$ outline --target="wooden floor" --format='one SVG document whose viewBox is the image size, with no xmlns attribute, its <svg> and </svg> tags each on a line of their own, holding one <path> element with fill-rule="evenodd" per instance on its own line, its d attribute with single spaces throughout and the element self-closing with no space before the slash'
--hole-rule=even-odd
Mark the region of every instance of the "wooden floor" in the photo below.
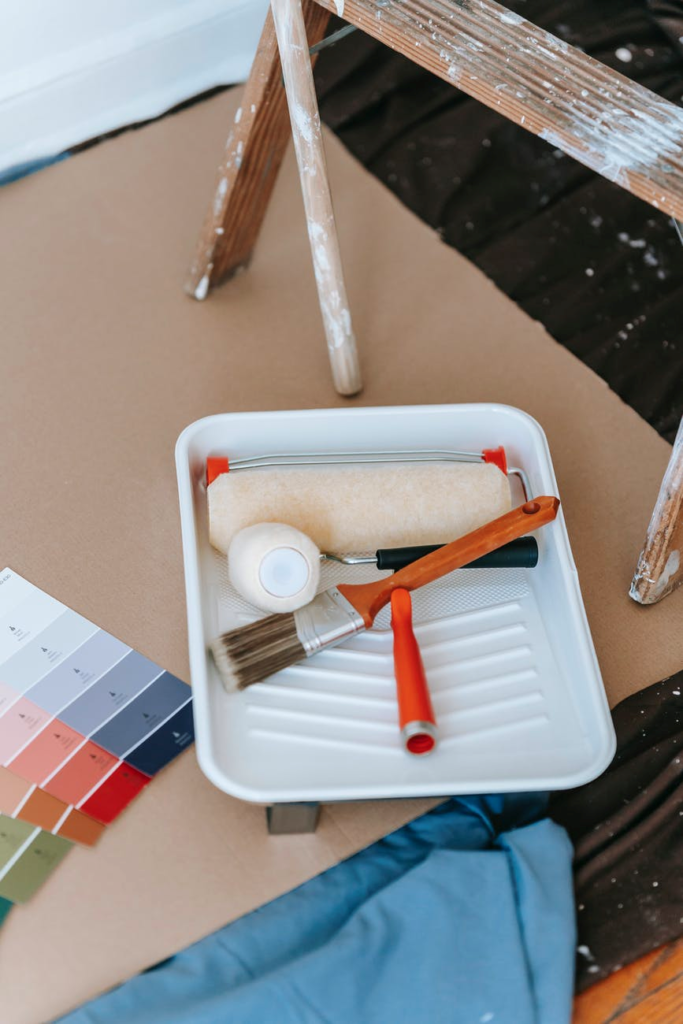
<svg viewBox="0 0 683 1024">
<path fill-rule="evenodd" d="M 620 1024 L 680 1024 L 683 1020 L 683 938 L 676 942 L 656 950 L 589 989 L 575 1000 L 574 1024 L 607 1024 L 613 1022 Z"/>
</svg>

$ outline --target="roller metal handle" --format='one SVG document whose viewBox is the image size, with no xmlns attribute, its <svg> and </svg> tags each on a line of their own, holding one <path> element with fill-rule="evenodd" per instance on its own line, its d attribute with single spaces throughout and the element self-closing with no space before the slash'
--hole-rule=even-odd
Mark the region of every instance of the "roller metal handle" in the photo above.
<svg viewBox="0 0 683 1024">
<path fill-rule="evenodd" d="M 512 541 L 502 547 L 475 560 L 462 568 L 534 568 L 538 563 L 538 543 L 534 537 L 524 537 Z M 411 546 L 399 548 L 380 549 L 376 552 L 377 568 L 381 570 L 398 571 L 420 558 L 441 548 L 445 545 L 432 545 L 430 546 Z"/>
<path fill-rule="evenodd" d="M 356 585 L 340 585 L 337 590 L 360 614 L 367 628 L 371 626 L 380 610 L 390 602 L 393 591 L 401 587 L 411 591 L 433 582 L 455 570 L 554 520 L 560 505 L 559 499 L 552 496 L 539 496 L 466 535 L 423 557 L 395 573 L 375 583 Z"/>
</svg>

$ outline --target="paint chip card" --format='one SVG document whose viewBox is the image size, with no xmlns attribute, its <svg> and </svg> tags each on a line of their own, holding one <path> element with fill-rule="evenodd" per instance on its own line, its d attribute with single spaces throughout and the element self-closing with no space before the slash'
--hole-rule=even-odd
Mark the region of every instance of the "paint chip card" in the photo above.
<svg viewBox="0 0 683 1024">
<path fill-rule="evenodd" d="M 29 900 L 61 861 L 73 845 L 70 841 L 38 829 L 36 834 L 16 859 L 9 864 L 4 872 L 0 871 L 0 897 L 9 900 L 13 903 L 21 903 Z"/>
<path fill-rule="evenodd" d="M 194 741 L 191 690 L 186 684 L 9 569 L 0 570 L 0 916 L 13 903 L 28 900 L 75 843 L 94 846 L 104 830 L 150 782 L 151 778 Z"/>
</svg>

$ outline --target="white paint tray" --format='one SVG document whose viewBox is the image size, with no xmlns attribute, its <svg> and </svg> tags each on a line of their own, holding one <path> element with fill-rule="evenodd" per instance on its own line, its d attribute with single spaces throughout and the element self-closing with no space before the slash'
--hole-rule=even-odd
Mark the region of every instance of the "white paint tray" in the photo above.
<svg viewBox="0 0 683 1024">
<path fill-rule="evenodd" d="M 524 412 L 500 404 L 463 405 L 223 414 L 198 420 L 181 433 L 176 449 L 187 596 L 189 642 L 198 760 L 203 772 L 220 790 L 253 802 L 328 801 L 569 788 L 591 781 L 607 767 L 614 753 L 615 739 L 563 517 L 538 531 L 539 563 L 535 569 L 462 569 L 414 595 L 415 631 L 421 648 L 439 728 L 438 750 L 423 759 L 405 754 L 398 734 L 389 611 L 381 613 L 373 629 L 239 694 L 225 693 L 207 648 L 218 634 L 262 615 L 240 598 L 228 582 L 226 559 L 209 545 L 205 477 L 207 455 L 227 455 L 233 458 L 270 453 L 438 449 L 480 450 L 503 444 L 511 464 L 525 469 L 534 495 L 558 493 L 546 437 L 538 424 Z M 321 587 L 378 578 L 376 567 L 323 564 Z"/>
</svg>

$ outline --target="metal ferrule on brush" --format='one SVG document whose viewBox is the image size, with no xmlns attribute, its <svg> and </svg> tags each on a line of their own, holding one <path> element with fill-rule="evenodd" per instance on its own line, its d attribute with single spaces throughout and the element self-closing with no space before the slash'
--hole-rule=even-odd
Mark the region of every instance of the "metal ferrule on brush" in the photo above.
<svg viewBox="0 0 683 1024">
<path fill-rule="evenodd" d="M 365 629 L 366 625 L 362 615 L 335 587 L 316 597 L 308 606 L 293 613 L 274 615 L 221 635 L 211 646 L 214 658 L 226 690 L 231 693 L 262 681 L 327 647 L 335 645 Z"/>
<path fill-rule="evenodd" d="M 335 645 L 367 628 L 362 616 L 350 602 L 334 587 L 317 596 L 309 605 L 294 613 L 297 634 L 308 658 L 323 648 Z"/>
</svg>

